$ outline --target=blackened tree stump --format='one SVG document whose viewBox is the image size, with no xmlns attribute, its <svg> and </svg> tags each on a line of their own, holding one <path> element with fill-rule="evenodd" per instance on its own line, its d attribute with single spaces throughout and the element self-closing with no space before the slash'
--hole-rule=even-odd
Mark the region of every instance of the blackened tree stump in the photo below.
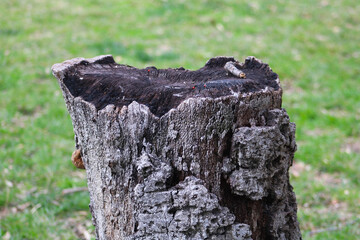
<svg viewBox="0 0 360 240">
<path fill-rule="evenodd" d="M 98 239 L 302 239 L 296 214 L 297 210 L 295 195 L 289 182 L 289 171 L 296 148 L 295 137 L 295 124 L 290 122 L 286 111 L 281 108 L 282 93 L 277 74 L 267 65 L 253 57 L 246 58 L 245 63 L 238 63 L 234 58 L 220 57 L 210 59 L 203 68 L 193 71 L 182 69 L 158 69 L 151 67 L 140 69 L 115 63 L 112 56 L 102 56 L 91 59 L 76 58 L 53 66 L 53 72 L 59 81 L 74 126 L 76 148 L 81 150 L 82 159 L 87 172 L 87 178 L 90 195 L 90 208 Z M 234 62 L 234 66 L 245 74 L 241 78 L 226 71 L 224 67 L 227 62 Z"/>
</svg>

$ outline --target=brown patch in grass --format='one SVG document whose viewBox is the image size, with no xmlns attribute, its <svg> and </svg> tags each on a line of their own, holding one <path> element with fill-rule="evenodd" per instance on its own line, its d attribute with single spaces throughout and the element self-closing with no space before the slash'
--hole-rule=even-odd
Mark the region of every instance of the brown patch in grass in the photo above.
<svg viewBox="0 0 360 240">
<path fill-rule="evenodd" d="M 23 107 L 19 107 L 17 112 L 11 121 L 12 125 L 13 126 L 6 126 L 13 130 L 14 129 L 18 127 L 19 128 L 24 128 L 28 125 L 30 124 L 26 123 L 32 119 L 33 120 L 40 118 L 43 115 L 45 111 L 46 110 L 39 106 L 38 106 L 33 109 L 28 109 Z"/>
<path fill-rule="evenodd" d="M 317 172 L 317 173 L 314 177 L 314 179 L 315 181 L 320 183 L 324 185 L 332 185 L 330 186 L 341 184 L 342 180 L 339 176 L 338 174 L 330 174 L 322 172 Z"/>
<path fill-rule="evenodd" d="M 354 153 L 359 154 L 360 152 L 360 138 L 349 138 L 347 139 L 346 139 L 344 144 L 342 145 L 341 150 L 343 152 L 350 154 Z"/>
<path fill-rule="evenodd" d="M 321 109 L 320 111 L 322 114 L 338 118 L 341 117 L 347 117 L 347 118 L 351 116 L 352 116 L 353 113 L 351 113 L 343 109 L 335 108 L 333 109 Z"/>
<path fill-rule="evenodd" d="M 301 88 L 297 86 L 295 86 L 294 81 L 288 80 L 282 80 L 281 82 L 281 86 L 283 90 L 284 94 L 289 95 L 302 95 L 304 94 L 304 90 Z"/>
<path fill-rule="evenodd" d="M 327 219 L 336 217 L 336 224 L 345 224 L 349 221 L 357 217 L 356 212 L 352 212 L 347 201 L 341 201 L 329 191 L 325 190 L 326 191 L 318 191 L 313 193 L 311 199 L 305 199 L 304 203 L 298 206 L 300 211 L 302 211 L 305 215 L 318 218 L 317 222 L 321 222 L 322 228 L 327 229 L 329 226 L 325 224 Z M 293 164 L 293 167 L 289 169 L 293 177 L 299 177 L 303 174 L 307 174 L 306 181 L 322 185 L 328 188 L 334 187 L 340 190 L 348 191 L 342 185 L 346 183 L 347 179 L 345 179 L 338 174 L 333 174 L 322 172 L 312 168 L 311 166 L 303 162 L 298 161 Z M 311 221 L 302 223 L 302 229 L 317 232 L 319 227 L 318 224 Z"/>
<path fill-rule="evenodd" d="M 336 199 L 330 199 L 332 198 L 329 194 L 319 193 L 323 196 L 321 198 L 323 199 L 321 208 L 311 206 L 310 204 L 306 203 L 303 205 L 299 205 L 299 210 L 303 211 L 306 215 L 316 217 L 318 222 L 321 218 L 325 221 L 331 216 L 336 216 L 336 224 L 344 224 L 352 219 L 356 219 L 357 215 L 349 210 L 349 207 L 347 203 Z M 302 222 L 302 230 L 318 231 L 319 226 L 315 226 L 314 222 L 310 221 Z M 321 227 L 325 228 L 329 227 L 328 223 L 324 222 Z"/>
<path fill-rule="evenodd" d="M 307 171 L 311 170 L 311 166 L 302 162 L 298 161 L 296 162 L 294 162 L 292 167 L 290 169 L 290 174 L 295 177 L 300 177 L 300 175 L 305 171 Z"/>
<path fill-rule="evenodd" d="M 84 211 L 77 211 L 73 216 L 62 220 L 64 222 L 66 222 L 65 227 L 68 229 L 72 229 L 77 237 L 82 240 L 90 240 L 91 238 L 95 238 L 95 233 L 91 230 L 90 229 L 92 225 L 91 221 L 88 217 L 88 212 Z"/>
<path fill-rule="evenodd" d="M 32 205 L 28 202 L 15 206 L 9 207 L 5 207 L 1 209 L 0 210 L 0 219 L 2 219 L 6 217 L 11 214 L 15 214 L 20 213 L 24 211 Z"/>
<path fill-rule="evenodd" d="M 320 183 L 324 185 L 330 185 L 332 186 L 337 185 L 342 183 L 342 178 L 337 174 L 331 174 L 314 170 L 314 173 L 312 179 L 309 179 L 319 183 Z M 296 161 L 298 162 L 294 162 L 293 166 L 290 169 L 290 174 L 294 177 L 300 177 L 302 173 L 311 171 L 312 167 L 311 166 L 300 161 Z"/>
</svg>

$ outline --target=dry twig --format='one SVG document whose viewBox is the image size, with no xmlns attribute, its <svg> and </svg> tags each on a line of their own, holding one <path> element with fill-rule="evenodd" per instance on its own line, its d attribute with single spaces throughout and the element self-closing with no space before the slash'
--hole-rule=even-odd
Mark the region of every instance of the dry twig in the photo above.
<svg viewBox="0 0 360 240">
<path fill-rule="evenodd" d="M 61 194 L 62 196 L 75 193 L 77 192 L 88 191 L 88 188 L 86 187 L 76 187 L 74 188 L 64 189 Z"/>
</svg>

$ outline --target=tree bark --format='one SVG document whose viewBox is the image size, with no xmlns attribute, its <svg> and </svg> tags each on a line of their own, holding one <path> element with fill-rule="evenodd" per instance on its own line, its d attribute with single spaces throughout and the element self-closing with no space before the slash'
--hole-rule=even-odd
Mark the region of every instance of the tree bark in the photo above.
<svg viewBox="0 0 360 240">
<path fill-rule="evenodd" d="M 297 209 L 295 195 L 289 182 L 289 170 L 296 150 L 295 135 L 295 124 L 290 122 L 286 111 L 281 108 L 282 94 L 278 77 L 268 66 L 255 58 L 249 57 L 242 65 L 232 58 L 222 57 L 210 59 L 203 68 L 193 71 L 182 69 L 157 69 L 153 67 L 142 69 L 116 64 L 111 56 L 102 56 L 92 59 L 77 58 L 53 66 L 53 72 L 59 81 L 68 110 L 72 119 L 75 135 L 76 149 L 80 149 L 83 162 L 86 169 L 88 186 L 90 194 L 90 208 L 96 230 L 97 239 L 301 239 L 296 213 Z M 233 62 L 245 79 L 234 76 L 223 68 L 227 62 Z"/>
</svg>

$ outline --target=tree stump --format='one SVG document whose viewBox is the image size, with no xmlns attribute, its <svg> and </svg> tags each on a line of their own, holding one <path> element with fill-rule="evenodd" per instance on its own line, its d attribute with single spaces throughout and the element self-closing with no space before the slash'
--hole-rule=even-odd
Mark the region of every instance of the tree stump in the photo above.
<svg viewBox="0 0 360 240">
<path fill-rule="evenodd" d="M 289 170 L 296 150 L 295 135 L 295 124 L 290 122 L 286 111 L 281 108 L 282 92 L 277 74 L 267 65 L 253 57 L 248 57 L 243 64 L 230 57 L 211 58 L 202 69 L 191 71 L 183 68 L 171 69 L 159 69 L 152 67 L 141 69 L 115 63 L 111 55 L 89 59 L 77 58 L 54 65 L 52 69 L 59 82 L 74 127 L 76 148 L 80 150 L 83 163 L 86 169 L 88 186 L 90 194 L 90 208 L 96 230 L 97 239 L 293 239 L 302 239 L 296 214 L 297 210 L 295 195 L 289 182 Z M 223 68 L 229 61 L 242 75 L 237 76 Z"/>
</svg>

